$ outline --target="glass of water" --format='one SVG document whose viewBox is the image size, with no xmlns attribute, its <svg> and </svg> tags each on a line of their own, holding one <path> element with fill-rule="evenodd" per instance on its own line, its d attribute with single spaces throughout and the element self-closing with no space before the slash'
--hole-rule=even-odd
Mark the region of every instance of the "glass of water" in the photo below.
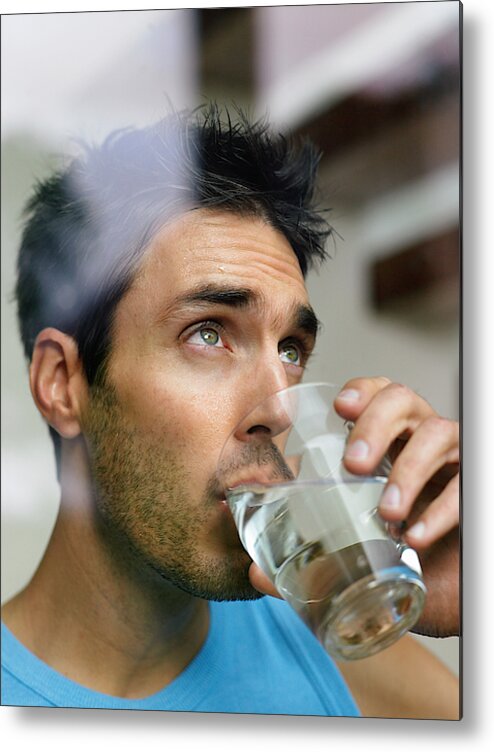
<svg viewBox="0 0 494 752">
<path fill-rule="evenodd" d="M 390 467 L 385 457 L 370 477 L 353 475 L 343 467 L 343 455 L 351 426 L 336 413 L 332 405 L 340 388 L 329 384 L 310 383 L 294 386 L 273 395 L 259 405 L 241 421 L 225 445 L 218 468 L 228 487 L 226 497 L 245 549 L 334 658 L 348 660 L 367 657 L 392 644 L 415 624 L 424 606 L 425 590 L 417 554 L 392 535 L 377 510 Z"/>
</svg>

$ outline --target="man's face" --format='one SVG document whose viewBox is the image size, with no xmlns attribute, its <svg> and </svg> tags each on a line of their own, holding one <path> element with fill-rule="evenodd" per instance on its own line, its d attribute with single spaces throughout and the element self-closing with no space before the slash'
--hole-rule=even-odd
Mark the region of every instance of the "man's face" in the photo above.
<svg viewBox="0 0 494 752">
<path fill-rule="evenodd" d="M 117 307 L 108 373 L 105 385 L 93 389 L 84 429 L 91 459 L 91 470 L 98 492 L 98 507 L 108 530 L 119 532 L 117 537 L 145 563 L 175 585 L 195 595 L 211 599 L 257 597 L 247 575 L 250 559 L 241 546 L 225 497 L 225 488 L 234 483 L 252 478 L 253 468 L 247 447 L 257 431 L 274 430 L 269 415 L 257 416 L 257 426 L 244 426 L 232 434 L 240 420 L 267 395 L 301 380 L 304 365 L 314 344 L 316 321 L 309 307 L 303 278 L 295 254 L 284 237 L 260 219 L 198 209 L 171 223 L 158 234 L 147 251 L 134 282 Z M 225 442 L 227 447 L 219 469 L 218 462 Z"/>
</svg>

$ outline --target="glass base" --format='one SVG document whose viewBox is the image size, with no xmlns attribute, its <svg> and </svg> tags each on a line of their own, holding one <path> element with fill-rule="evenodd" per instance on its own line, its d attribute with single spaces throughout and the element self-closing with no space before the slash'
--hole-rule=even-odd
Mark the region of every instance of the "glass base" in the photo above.
<svg viewBox="0 0 494 752">
<path fill-rule="evenodd" d="M 368 657 L 390 646 L 414 626 L 420 615 L 425 601 L 425 587 L 421 579 L 415 576 L 411 569 L 406 574 L 401 567 L 380 572 L 378 577 L 371 575 L 351 585 L 334 600 L 326 618 L 317 630 L 317 635 L 329 654 L 339 660 L 347 661 Z"/>
</svg>

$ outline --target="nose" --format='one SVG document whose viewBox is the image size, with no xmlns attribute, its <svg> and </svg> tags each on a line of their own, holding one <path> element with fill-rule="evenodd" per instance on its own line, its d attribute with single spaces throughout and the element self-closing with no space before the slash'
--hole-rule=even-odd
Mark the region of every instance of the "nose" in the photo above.
<svg viewBox="0 0 494 752">
<path fill-rule="evenodd" d="M 235 438 L 243 442 L 271 439 L 282 434 L 291 426 L 292 418 L 286 395 L 279 395 L 280 391 L 285 389 L 289 386 L 284 368 L 282 372 L 270 372 L 268 378 L 264 378 L 262 385 L 259 377 L 244 403 L 249 410 L 248 404 L 252 408 L 239 423 L 235 432 Z"/>
</svg>

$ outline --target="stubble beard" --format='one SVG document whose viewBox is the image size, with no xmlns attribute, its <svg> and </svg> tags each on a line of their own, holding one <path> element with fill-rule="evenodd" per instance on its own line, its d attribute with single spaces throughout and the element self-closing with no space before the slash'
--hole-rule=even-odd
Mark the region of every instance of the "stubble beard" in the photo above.
<svg viewBox="0 0 494 752">
<path fill-rule="evenodd" d="M 145 434 L 129 424 L 114 388 L 106 382 L 91 386 L 91 402 L 83 421 L 93 482 L 94 513 L 101 539 L 111 550 L 113 558 L 161 581 L 193 596 L 208 600 L 253 600 L 263 596 L 250 584 L 248 573 L 250 561 L 241 547 L 228 549 L 228 553 L 200 551 L 200 542 L 210 525 L 212 509 L 219 502 L 213 493 L 217 483 L 216 478 L 211 478 L 198 505 L 186 492 L 189 473 L 177 456 L 178 452 L 168 449 L 163 441 Z"/>
</svg>

